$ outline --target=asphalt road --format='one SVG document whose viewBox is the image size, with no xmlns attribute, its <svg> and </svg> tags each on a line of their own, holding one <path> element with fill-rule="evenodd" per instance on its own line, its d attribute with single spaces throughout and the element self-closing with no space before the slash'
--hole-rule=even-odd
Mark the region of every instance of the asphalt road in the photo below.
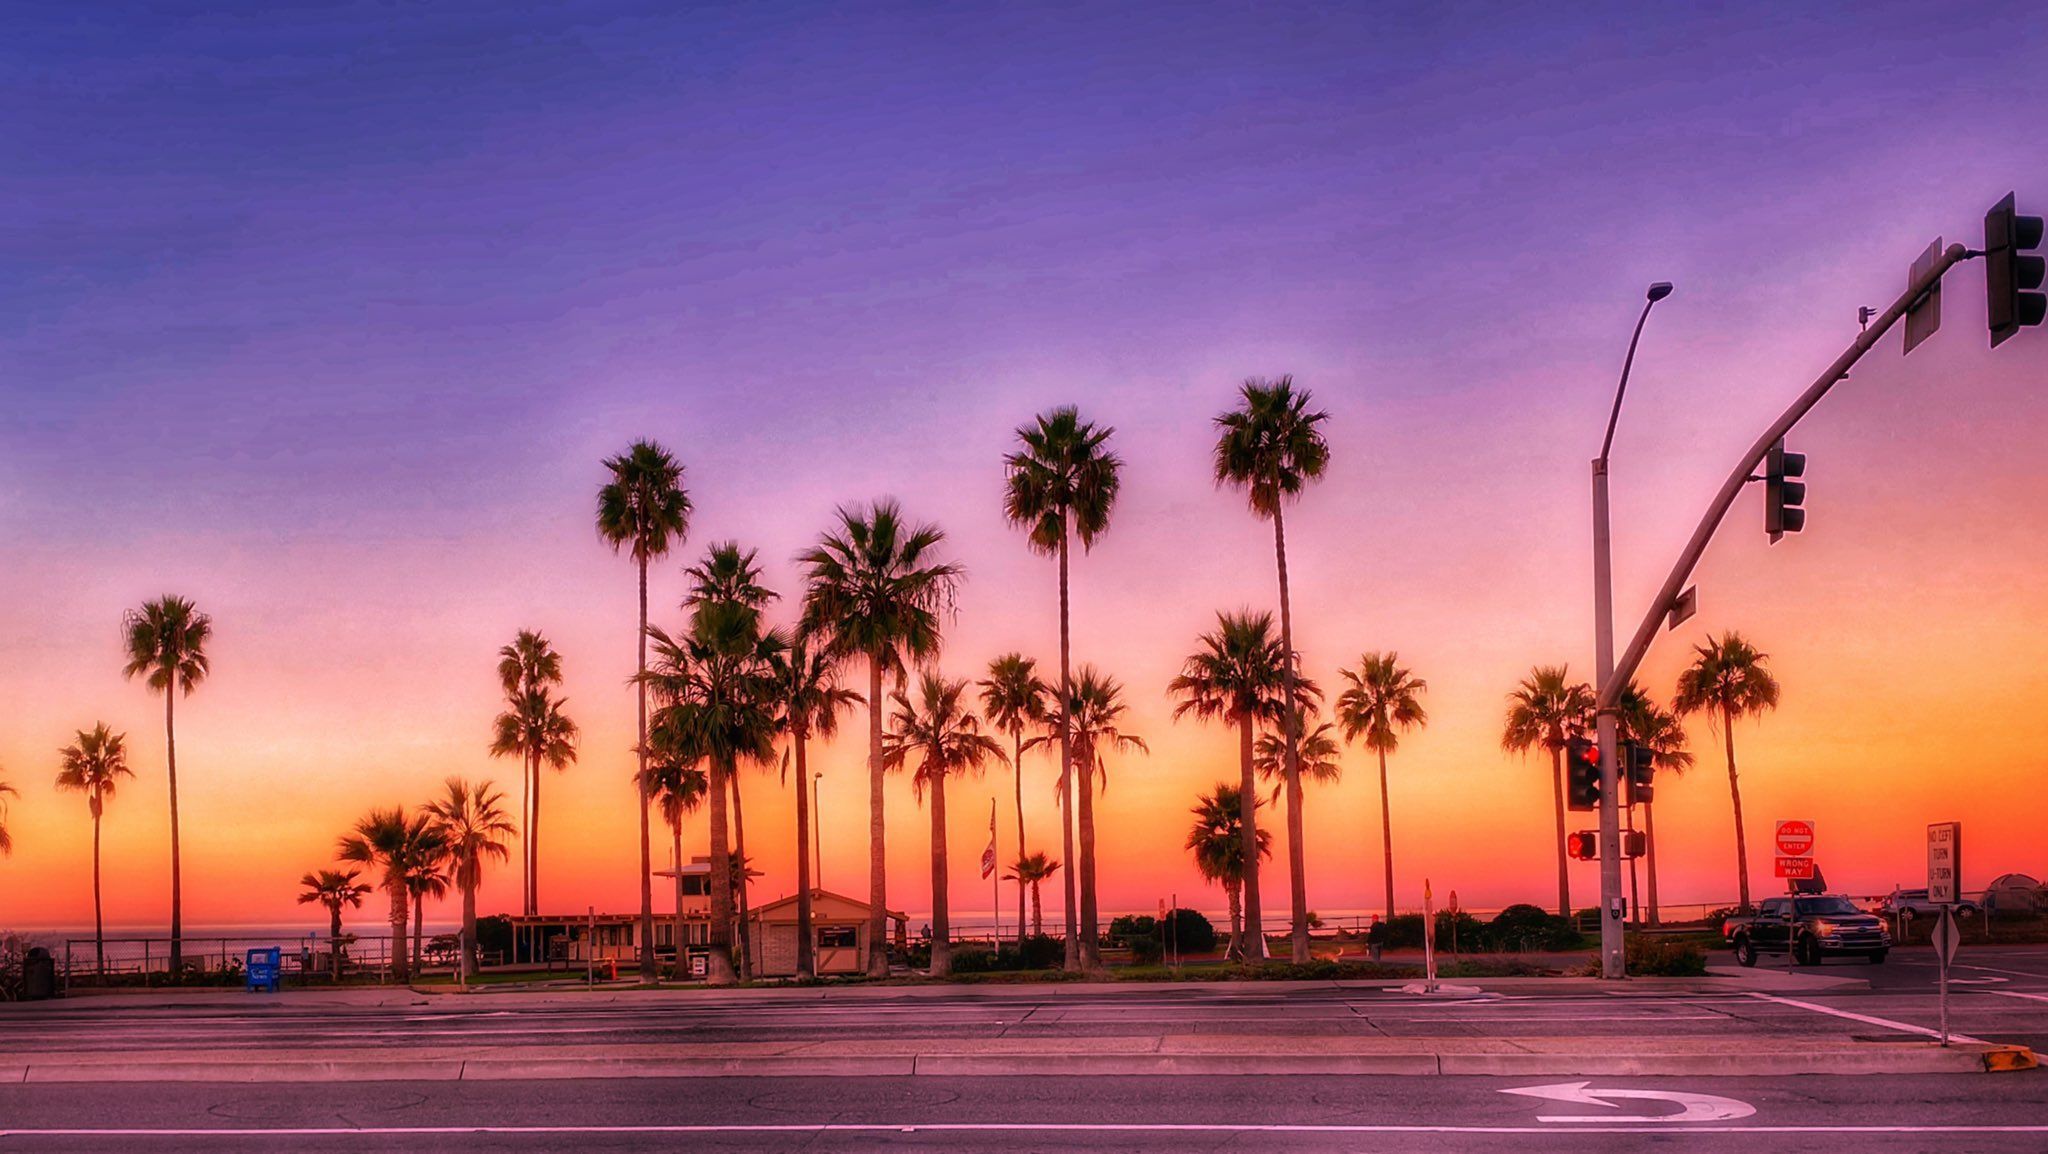
<svg viewBox="0 0 2048 1154">
<path fill-rule="evenodd" d="M 1053 1068 L 1038 1076 L 567 1080 L 495 1082 L 24 1084 L 0 1086 L 0 1150 L 658 1150 L 1134 1150 L 1416 1151 L 1637 1150 L 1653 1145 L 1700 1151 L 2048 1150 L 2048 1074 L 1550 1079 L 1283 1076 L 1070 1077 Z M 1820 974 L 1869 979 L 1871 989 L 1818 992 L 1655 993 L 1647 987 L 1528 989 L 1428 1000 L 1385 989 L 1190 984 L 1169 989 L 1081 986 L 870 989 L 837 994 L 730 994 L 697 1005 L 684 996 L 639 1006 L 597 995 L 476 1006 L 471 999 L 425 996 L 406 1006 L 337 1006 L 252 997 L 202 1009 L 85 998 L 0 1012 L 0 1049 L 316 1051 L 323 1046 L 530 1046 L 932 1036 L 1090 1038 L 1143 1033 L 1401 1037 L 1656 1036 L 1907 1039 L 1923 1037 L 1938 1024 L 1933 958 L 1924 950 L 1899 950 L 1885 966 L 1834 961 Z M 2048 947 L 1966 947 L 1952 976 L 1951 1027 L 1963 1035 L 2048 1049 Z M 1547 1097 L 1509 1092 L 1562 1084 Z M 1579 1081 L 1599 1100 L 1573 1100 Z"/>
<path fill-rule="evenodd" d="M 1648 1146 L 1697 1151 L 2024 1151 L 2048 1148 L 2048 1079 L 2025 1075 L 1594 1080 L 1590 1089 L 1656 1095 L 1571 1104 L 1507 1091 L 1530 1088 L 1528 1080 L 1394 1077 L 1071 1078 L 1049 1072 L 1042 1076 L 990 1078 L 708 1079 L 405 1084 L 92 1086 L 0 1087 L 0 1148 L 73 1151 L 402 1150 L 984 1151 L 1011 1154 L 1032 1151 L 1630 1151 Z M 1687 1111 L 1735 1116 L 1708 1122 L 1664 1122 Z"/>
</svg>

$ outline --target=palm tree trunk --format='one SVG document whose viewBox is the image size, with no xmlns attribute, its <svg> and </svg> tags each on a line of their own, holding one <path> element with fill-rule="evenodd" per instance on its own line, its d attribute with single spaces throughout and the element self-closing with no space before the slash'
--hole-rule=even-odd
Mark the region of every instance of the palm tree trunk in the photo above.
<svg viewBox="0 0 2048 1154">
<path fill-rule="evenodd" d="M 886 882 L 886 859 L 884 793 L 883 717 L 885 705 L 882 695 L 884 654 L 870 653 L 868 710 L 869 726 L 870 814 L 870 901 L 868 970 L 871 977 L 886 977 L 889 969 Z"/>
<path fill-rule="evenodd" d="M 650 820 L 651 795 L 647 772 L 647 688 L 644 676 L 646 669 L 647 599 L 647 560 L 644 553 L 639 558 L 639 629 L 637 639 L 637 723 L 636 738 L 639 848 L 640 854 L 640 976 L 643 983 L 652 984 L 658 980 L 658 974 L 653 942 L 653 906 L 652 902 Z M 538 799 L 538 770 L 536 770 L 536 803 Z M 536 804 L 536 825 L 538 820 L 538 808 Z"/>
<path fill-rule="evenodd" d="M 1067 868 L 1064 875 L 1065 917 L 1064 970 L 1078 973 L 1084 966 L 1077 920 L 1077 876 L 1082 864 L 1077 860 L 1074 841 L 1073 774 L 1070 721 L 1071 670 L 1070 665 L 1069 576 L 1068 546 L 1063 512 L 1062 532 L 1058 549 L 1059 576 L 1060 658 L 1059 719 L 1061 812 L 1063 850 L 1066 856 Z"/>
<path fill-rule="evenodd" d="M 1018 830 L 1017 856 L 1020 863 L 1025 854 L 1025 826 L 1022 796 L 1023 792 L 1021 772 L 1022 728 L 1013 731 L 1013 777 L 1015 785 L 1017 826 Z M 1017 928 L 1017 938 L 1020 960 L 1025 946 L 1026 928 L 1025 917 L 1026 883 L 1020 868 L 1017 880 L 1018 923 Z"/>
<path fill-rule="evenodd" d="M 732 985 L 736 979 L 732 956 L 733 892 L 731 881 L 732 864 L 727 825 L 726 769 L 721 758 L 712 758 L 710 767 L 709 798 L 710 908 L 708 980 L 714 986 Z"/>
<path fill-rule="evenodd" d="M 1244 930 L 1241 941 L 1243 956 L 1247 961 L 1260 962 L 1266 959 L 1260 887 L 1260 876 L 1256 814 L 1257 802 L 1257 787 L 1254 775 L 1254 722 L 1250 716 L 1242 714 L 1237 718 L 1240 734 L 1241 781 L 1240 786 L 1240 818 L 1242 830 Z"/>
<path fill-rule="evenodd" d="M 734 848 L 737 859 L 736 893 L 738 902 L 737 921 L 738 968 L 741 975 L 750 979 L 755 976 L 756 964 L 753 956 L 749 920 L 749 903 L 748 860 L 745 848 L 742 795 L 740 779 L 736 764 L 729 776 L 733 796 Z"/>
<path fill-rule="evenodd" d="M 182 906 L 180 829 L 175 755 L 174 702 L 179 686 L 179 678 L 174 668 L 165 691 L 166 704 L 165 711 L 167 769 L 171 831 L 171 900 L 169 966 L 174 978 L 182 973 Z"/>
<path fill-rule="evenodd" d="M 330 913 L 330 957 L 333 980 L 338 984 L 342 977 L 342 950 L 340 940 L 342 933 L 342 919 L 340 902 L 329 905 Z"/>
<path fill-rule="evenodd" d="M 1295 698 L 1296 678 L 1282 503 L 1276 499 L 1273 511 L 1280 600 L 1281 636 L 1283 651 L 1283 770 L 1287 801 L 1288 860 L 1291 895 L 1291 953 L 1294 964 L 1306 964 L 1310 959 L 1308 911 L 1306 892 L 1304 827 L 1299 759 L 1299 721 Z"/>
<path fill-rule="evenodd" d="M 796 963 L 796 973 L 799 978 L 815 978 L 812 895 L 809 779 L 806 757 L 806 734 L 801 726 L 796 726 L 792 733 L 796 779 L 797 847 L 796 860 L 798 881 Z"/>
<path fill-rule="evenodd" d="M 531 775 L 532 830 L 529 848 L 531 858 L 529 887 L 531 908 L 529 912 L 538 914 L 539 856 L 539 842 L 543 762 L 539 754 L 535 752 L 532 758 L 533 764 Z"/>
<path fill-rule="evenodd" d="M 1722 717 L 1728 773 L 1735 828 L 1739 891 L 1739 911 L 1749 913 L 1751 905 L 1745 833 L 1732 734 L 1732 714 L 1724 707 Z"/>
<path fill-rule="evenodd" d="M 675 899 L 674 930 L 676 954 L 675 959 L 675 977 L 679 980 L 685 980 L 688 974 L 686 945 L 685 940 L 684 895 L 681 816 L 680 812 L 672 828 L 675 866 Z"/>
<path fill-rule="evenodd" d="M 1242 959 L 1244 946 L 1243 934 L 1242 884 L 1238 882 L 1226 881 L 1225 886 L 1227 896 L 1230 925 L 1230 937 L 1226 956 Z"/>
<path fill-rule="evenodd" d="M 460 971 L 465 981 L 475 976 L 479 971 L 477 941 L 477 900 L 475 879 L 473 878 L 466 884 L 462 885 L 462 911 L 463 925 L 460 945 L 461 951 Z"/>
<path fill-rule="evenodd" d="M 1648 920 L 1652 928 L 1660 925 L 1656 856 L 1656 840 L 1654 830 L 1654 804 L 1647 801 L 1643 804 L 1646 850 L 1646 875 L 1648 902 Z"/>
<path fill-rule="evenodd" d="M 532 795 L 534 775 L 534 760 L 531 750 L 522 750 L 522 798 L 521 821 L 522 885 L 522 913 L 530 916 L 536 912 L 534 884 L 533 819 Z"/>
<path fill-rule="evenodd" d="M 929 975 L 933 977 L 944 977 L 950 973 L 949 901 L 944 773 L 931 775 L 931 849 L 933 924 L 934 932 L 930 947 Z"/>
<path fill-rule="evenodd" d="M 93 886 L 95 917 L 96 968 L 103 975 L 104 969 L 103 921 L 101 889 L 101 826 L 100 801 L 96 796 L 93 801 Z"/>
<path fill-rule="evenodd" d="M 1043 936 L 1043 920 L 1041 884 L 1037 881 L 1033 881 L 1030 886 L 1031 894 L 1032 918 L 1033 927 L 1032 931 L 1034 936 Z"/>
<path fill-rule="evenodd" d="M 1554 801 L 1558 860 L 1559 913 L 1561 917 L 1571 918 L 1567 847 L 1566 811 L 1564 802 L 1562 746 L 1552 745 Z"/>
<path fill-rule="evenodd" d="M 410 977 L 407 949 L 407 931 L 408 919 L 407 896 L 404 882 L 395 869 L 387 873 L 386 887 L 390 895 L 390 922 L 392 934 L 392 947 L 390 963 L 394 983 L 402 984 L 407 983 Z"/>
<path fill-rule="evenodd" d="M 422 894 L 413 899 L 412 906 L 413 925 L 411 947 L 412 969 L 415 974 L 423 974 L 423 920 L 425 895 Z"/>
<path fill-rule="evenodd" d="M 1091 971 L 1101 969 L 1098 916 L 1095 879 L 1095 855 L 1096 837 L 1093 812 L 1093 779 L 1098 762 L 1095 749 L 1084 747 L 1076 775 L 1078 795 L 1079 848 L 1084 870 L 1080 888 L 1081 904 L 1083 966 Z"/>
<path fill-rule="evenodd" d="M 1391 823 L 1385 750 L 1378 750 L 1378 756 L 1382 810 L 1382 825 L 1386 918 L 1390 924 L 1395 915 L 1395 893 L 1393 857 L 1391 845 Z"/>
</svg>

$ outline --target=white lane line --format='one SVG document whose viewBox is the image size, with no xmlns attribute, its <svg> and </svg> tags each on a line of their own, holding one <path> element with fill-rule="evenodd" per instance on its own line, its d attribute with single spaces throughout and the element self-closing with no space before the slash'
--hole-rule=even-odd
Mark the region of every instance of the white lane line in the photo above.
<svg viewBox="0 0 2048 1154">
<path fill-rule="evenodd" d="M 1973 992 L 2044 1002 L 2048 1002 L 2048 995 L 2037 994 L 2010 990 L 1982 990 Z"/>
<path fill-rule="evenodd" d="M 1750 998 L 1781 1004 L 1884 1028 L 1937 1038 L 1941 1035 L 1937 1030 L 1889 1019 L 1855 1013 L 1823 1006 L 1815 1003 L 1758 992 L 1750 992 Z M 1988 1044 L 1981 1039 L 1951 1031 L 1950 1040 L 1971 1044 Z"/>
<path fill-rule="evenodd" d="M 1373 1016 L 1371 1020 L 1394 1022 L 1427 1022 L 1450 1025 L 1466 1022 L 1554 1022 L 1565 1024 L 1591 1021 L 1634 1022 L 1717 1021 L 1726 1021 L 1729 1016 L 1722 1014 L 1682 1015 L 1674 1014 L 1645 1014 L 1641 1015 L 1573 1015 L 1569 1016 L 1547 1015 L 1483 1015 L 1463 1016 L 1449 1020 L 1439 1017 L 1405 1017 Z"/>
<path fill-rule="evenodd" d="M 1470 1134 L 1527 1135 L 1561 1133 L 1556 1125 L 1339 1124 L 942 1123 L 907 1122 L 892 1124 L 819 1123 L 815 1124 L 672 1124 L 511 1126 L 506 1125 L 258 1128 L 0 1128 L 0 1138 L 66 1137 L 71 1138 L 184 1138 L 383 1137 L 489 1135 L 635 1135 L 887 1133 L 1191 1133 Z M 1837 1134 L 2048 1134 L 2048 1124 L 1744 1125 L 1691 1124 L 1682 1126 L 1615 1123 L 1572 1127 L 1570 1133 L 1664 1134 L 1679 1133 Z"/>
</svg>

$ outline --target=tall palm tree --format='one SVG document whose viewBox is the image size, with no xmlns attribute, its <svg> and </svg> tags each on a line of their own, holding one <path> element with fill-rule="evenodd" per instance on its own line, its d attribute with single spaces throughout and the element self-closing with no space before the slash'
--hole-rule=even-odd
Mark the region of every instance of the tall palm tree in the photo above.
<svg viewBox="0 0 2048 1154">
<path fill-rule="evenodd" d="M 1244 489 L 1254 515 L 1273 521 L 1280 602 L 1280 642 L 1283 653 L 1284 684 L 1282 730 L 1286 747 L 1284 778 L 1288 804 L 1288 860 L 1292 902 L 1291 941 L 1293 961 L 1299 964 L 1310 961 L 1304 837 L 1298 743 L 1303 730 L 1299 709 L 1294 707 L 1298 657 L 1293 639 L 1283 510 L 1286 502 L 1297 499 L 1308 483 L 1321 478 L 1329 461 L 1329 448 L 1319 426 L 1329 418 L 1326 412 L 1310 409 L 1310 390 L 1296 390 L 1290 375 L 1273 380 L 1250 378 L 1240 387 L 1241 406 L 1214 418 L 1220 433 L 1214 455 L 1215 482 Z"/>
<path fill-rule="evenodd" d="M 694 604 L 688 630 L 677 638 L 650 626 L 656 656 L 644 679 L 662 701 L 651 726 L 650 745 L 662 758 L 686 765 L 708 764 L 709 837 L 711 908 L 709 979 L 715 985 L 736 981 L 733 953 L 736 897 L 744 876 L 735 873 L 736 854 L 728 827 L 730 784 L 742 759 L 766 765 L 773 754 L 777 709 L 772 663 L 788 644 L 778 631 L 763 631 L 759 611 L 738 601 L 706 600 Z"/>
<path fill-rule="evenodd" d="M 951 612 L 955 589 L 965 573 L 959 565 L 934 559 L 945 535 L 937 526 L 907 524 L 896 501 L 884 499 L 867 508 L 841 507 L 837 513 L 839 524 L 798 559 L 806 568 L 806 587 L 800 629 L 824 641 L 828 653 L 838 658 L 865 657 L 868 667 L 870 806 L 870 974 L 885 977 L 888 969 L 884 793 L 883 674 L 896 673 L 900 685 L 905 658 L 920 664 L 935 658 L 940 648 L 942 618 Z"/>
<path fill-rule="evenodd" d="M 799 977 L 815 977 L 815 943 L 813 933 L 813 880 L 811 876 L 811 844 L 810 779 L 806 749 L 812 737 L 828 739 L 836 735 L 839 714 L 863 701 L 860 694 L 837 683 L 839 661 L 807 634 L 799 633 L 771 666 L 780 710 L 779 725 L 790 741 L 784 759 L 785 772 L 793 760 L 796 777 L 797 875 L 798 879 L 796 968 Z"/>
<path fill-rule="evenodd" d="M 1360 740 L 1377 755 L 1382 809 L 1382 833 L 1386 919 L 1395 917 L 1395 891 L 1387 765 L 1387 756 L 1398 748 L 1401 732 L 1427 725 L 1427 714 L 1420 700 L 1428 684 L 1400 665 L 1397 652 L 1362 653 L 1356 670 L 1339 670 L 1345 684 L 1336 703 L 1336 715 L 1347 741 Z"/>
<path fill-rule="evenodd" d="M 85 793 L 93 826 L 93 880 L 96 962 L 98 969 L 104 970 L 104 950 L 101 881 L 101 824 L 105 803 L 113 797 L 119 778 L 133 776 L 125 757 L 125 735 L 113 733 L 103 721 L 89 731 L 77 731 L 75 742 L 60 751 L 61 768 L 55 782 L 57 789 Z"/>
<path fill-rule="evenodd" d="M 529 916 L 538 913 L 539 822 L 542 766 L 561 772 L 577 759 L 578 726 L 565 714 L 566 699 L 553 694 L 563 679 L 561 658 L 545 637 L 536 631 L 520 630 L 512 644 L 500 648 L 498 672 L 507 707 L 495 718 L 490 753 L 499 757 L 519 756 L 522 761 L 522 834 L 523 912 Z"/>
<path fill-rule="evenodd" d="M 342 914 L 344 907 L 361 908 L 364 897 L 373 891 L 373 887 L 358 882 L 359 872 L 353 871 L 322 870 L 305 873 L 299 881 L 303 888 L 297 899 L 299 904 L 321 904 L 330 915 L 330 953 L 333 979 L 338 982 L 342 976 L 343 957 L 342 940 Z"/>
<path fill-rule="evenodd" d="M 1571 917 L 1568 867 L 1563 752 L 1569 739 L 1583 733 L 1591 724 L 1595 697 L 1589 684 L 1569 681 L 1567 666 L 1538 666 L 1509 695 L 1510 704 L 1504 724 L 1502 744 L 1505 751 L 1525 754 L 1536 747 L 1547 749 L 1551 755 L 1558 862 L 1559 912 L 1562 917 Z"/>
<path fill-rule="evenodd" d="M 701 808 L 709 788 L 708 775 L 701 767 L 683 762 L 673 750 L 666 748 L 663 728 L 656 726 L 649 736 L 653 749 L 647 772 L 651 779 L 649 788 L 672 835 L 675 866 L 675 895 L 674 932 L 676 947 L 676 975 L 679 980 L 687 973 L 687 949 L 685 923 L 682 829 L 685 817 Z"/>
<path fill-rule="evenodd" d="M 486 859 L 510 860 L 506 839 L 518 831 L 503 810 L 504 796 L 488 781 L 471 783 L 453 775 L 444 782 L 444 794 L 430 803 L 427 809 L 441 825 L 441 833 L 448 844 L 454 882 L 461 894 L 462 910 L 461 959 L 458 972 L 465 981 L 477 970 L 477 891 L 481 884 Z"/>
<path fill-rule="evenodd" d="M 1086 553 L 1106 529 L 1120 486 L 1121 459 L 1106 446 L 1115 429 L 1084 420 L 1074 406 L 1059 406 L 1015 430 L 1021 448 L 1006 455 L 1007 479 L 1003 510 L 1010 523 L 1025 530 L 1030 548 L 1058 559 L 1060 634 L 1060 679 L 1056 701 L 1064 709 L 1072 693 L 1069 593 L 1070 538 L 1077 537 Z M 1067 861 L 1079 863 L 1066 874 L 1066 969 L 1100 969 L 1100 950 L 1091 818 L 1082 816 L 1081 851 L 1077 858 L 1071 832 L 1075 816 L 1071 810 L 1073 763 L 1068 721 L 1062 717 L 1058 729 L 1061 746 L 1060 791 L 1067 807 L 1061 811 Z"/>
<path fill-rule="evenodd" d="M 7 827 L 7 796 L 18 796 L 18 792 L 11 784 L 0 780 L 0 855 L 11 854 L 13 847 L 12 837 Z"/>
<path fill-rule="evenodd" d="M 1026 844 L 1021 763 L 1025 731 L 1046 722 L 1048 686 L 1036 673 L 1035 661 L 1018 653 L 1009 653 L 993 659 L 988 666 L 988 676 L 980 682 L 982 709 L 991 726 L 1012 739 L 1012 764 L 1020 862 L 1026 859 L 1022 848 Z M 1025 899 L 1027 880 L 1020 872 L 1016 877 L 1018 909 L 1017 937 L 1020 952 L 1025 940 Z"/>
<path fill-rule="evenodd" d="M 638 820 L 640 849 L 641 939 L 640 976 L 645 984 L 657 981 L 657 966 L 653 943 L 652 872 L 649 814 L 651 806 L 646 770 L 648 756 L 647 659 L 648 624 L 647 577 L 649 563 L 685 540 L 692 506 L 683 486 L 683 466 L 664 448 L 653 441 L 636 441 L 625 453 L 603 462 L 611 478 L 598 492 L 597 529 L 600 536 L 615 551 L 628 550 L 638 568 L 637 711 L 635 785 L 639 791 Z"/>
<path fill-rule="evenodd" d="M 981 731 L 981 722 L 964 698 L 970 684 L 966 679 L 948 680 L 928 669 L 918 680 L 916 698 L 899 689 L 891 696 L 896 706 L 892 730 L 885 739 L 885 765 L 891 770 L 907 769 L 914 758 L 913 790 L 920 799 L 930 796 L 933 928 L 929 974 L 939 978 L 950 973 L 950 955 L 945 787 L 947 777 L 980 772 L 986 760 L 1003 760 L 1002 745 Z"/>
<path fill-rule="evenodd" d="M 1120 726 L 1126 710 L 1120 683 L 1090 665 L 1083 665 L 1074 675 L 1068 700 L 1060 713 L 1071 726 L 1070 747 L 1074 774 L 1080 844 L 1084 863 L 1093 859 L 1095 840 L 1093 801 L 1097 782 L 1107 789 L 1106 753 L 1133 750 L 1149 754 L 1149 748 L 1141 737 L 1123 732 Z M 1063 806 L 1067 800 L 1065 782 L 1055 783 Z M 1084 902 L 1084 913 L 1091 908 Z"/>
<path fill-rule="evenodd" d="M 1248 874 L 1243 816 L 1246 793 L 1241 785 L 1218 783 L 1211 793 L 1202 796 L 1192 811 L 1196 819 L 1184 844 L 1193 854 L 1199 871 L 1205 879 L 1221 884 L 1226 891 L 1230 921 L 1229 956 L 1249 959 L 1242 896 Z M 1257 857 L 1270 858 L 1270 834 L 1260 829 L 1256 833 Z"/>
<path fill-rule="evenodd" d="M 1043 936 L 1043 920 L 1041 883 L 1053 876 L 1060 866 L 1060 862 L 1050 859 L 1041 851 L 1021 856 L 1003 876 L 1005 880 L 1016 880 L 1021 888 L 1028 886 L 1031 900 L 1032 935 Z M 1022 950 L 1022 935 L 1020 930 L 1020 955 Z"/>
<path fill-rule="evenodd" d="M 181 848 L 175 749 L 174 700 L 181 695 L 189 696 L 211 671 L 206 647 L 211 637 L 211 617 L 198 611 L 190 599 L 166 595 L 127 613 L 123 622 L 126 661 L 123 675 L 130 679 L 141 677 L 150 689 L 165 696 L 166 757 L 171 831 L 171 904 L 169 964 L 173 974 L 183 971 Z"/>
<path fill-rule="evenodd" d="M 1633 680 L 1624 690 L 1619 699 L 1619 729 L 1621 737 L 1649 749 L 1653 767 L 1660 772 L 1682 773 L 1694 764 L 1694 755 L 1689 751 L 1683 724 L 1674 712 L 1659 707 Z M 1649 925 L 1660 925 L 1656 842 L 1652 799 L 1645 798 L 1641 803 L 1644 816 Z"/>
<path fill-rule="evenodd" d="M 1278 722 L 1285 713 L 1282 703 L 1287 686 L 1281 642 L 1273 633 L 1272 614 L 1243 610 L 1235 613 L 1219 612 L 1217 629 L 1201 636 L 1199 649 L 1185 660 L 1182 672 L 1169 683 L 1169 692 L 1181 699 L 1173 714 L 1176 719 L 1189 715 L 1233 725 L 1239 730 L 1241 778 L 1237 795 L 1240 807 L 1243 913 L 1248 932 L 1242 942 L 1246 960 L 1262 961 L 1266 958 L 1260 885 L 1260 834 L 1256 820 L 1255 737 L 1260 725 Z"/>
<path fill-rule="evenodd" d="M 393 980 L 401 984 L 410 980 L 407 925 L 414 877 L 446 854 L 446 843 L 437 822 L 425 810 L 408 815 L 402 807 L 370 810 L 338 844 L 337 856 L 342 860 L 383 870 L 382 887 L 390 899 L 391 961 Z"/>
<path fill-rule="evenodd" d="M 423 927 L 425 905 L 429 899 L 438 901 L 446 896 L 450 886 L 451 850 L 439 828 L 434 831 L 442 839 L 432 852 L 420 852 L 406 875 L 405 882 L 410 900 L 413 923 L 411 936 L 412 968 L 415 974 L 424 974 L 423 957 L 425 942 Z"/>
<path fill-rule="evenodd" d="M 1735 828 L 1740 910 L 1747 912 L 1751 906 L 1745 835 L 1733 739 L 1733 723 L 1777 708 L 1781 687 L 1766 665 L 1767 656 L 1738 634 L 1731 631 L 1695 647 L 1695 661 L 1680 675 L 1673 704 L 1678 716 L 1702 713 L 1723 732 Z"/>
<path fill-rule="evenodd" d="M 691 583 L 683 602 L 687 608 L 711 602 L 735 606 L 759 616 L 760 612 L 779 595 L 762 584 L 755 550 L 744 550 L 734 541 L 713 543 L 704 560 L 684 570 Z M 750 938 L 750 874 L 742 869 L 737 875 L 737 940 L 740 970 L 745 976 L 754 977 L 757 962 Z M 744 842 L 743 793 L 740 775 L 736 771 L 725 775 L 731 791 L 730 815 L 733 837 L 733 852 L 742 862 L 749 860 Z M 754 671 L 772 673 L 773 661 L 764 669 Z"/>
</svg>

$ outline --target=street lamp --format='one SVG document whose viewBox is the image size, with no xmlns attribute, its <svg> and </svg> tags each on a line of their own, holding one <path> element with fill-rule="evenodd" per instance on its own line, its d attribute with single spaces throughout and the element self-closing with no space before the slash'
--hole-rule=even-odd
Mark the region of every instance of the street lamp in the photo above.
<svg viewBox="0 0 2048 1154">
<path fill-rule="evenodd" d="M 1636 351 L 1650 310 L 1674 290 L 1670 282 L 1657 282 L 1648 287 L 1644 307 L 1633 332 L 1598 457 L 1592 461 L 1596 652 L 1596 688 L 1601 700 L 1609 700 L 1608 689 L 1615 667 L 1612 612 L 1611 553 L 1608 489 L 1608 464 L 1611 445 Z M 1617 723 L 1612 708 L 1600 710 L 1596 719 L 1601 768 L 1601 794 L 1599 802 L 1601 902 L 1600 912 L 1602 976 L 1610 980 L 1626 977 L 1625 966 L 1619 806 L 1619 775 L 1617 769 Z"/>
</svg>

